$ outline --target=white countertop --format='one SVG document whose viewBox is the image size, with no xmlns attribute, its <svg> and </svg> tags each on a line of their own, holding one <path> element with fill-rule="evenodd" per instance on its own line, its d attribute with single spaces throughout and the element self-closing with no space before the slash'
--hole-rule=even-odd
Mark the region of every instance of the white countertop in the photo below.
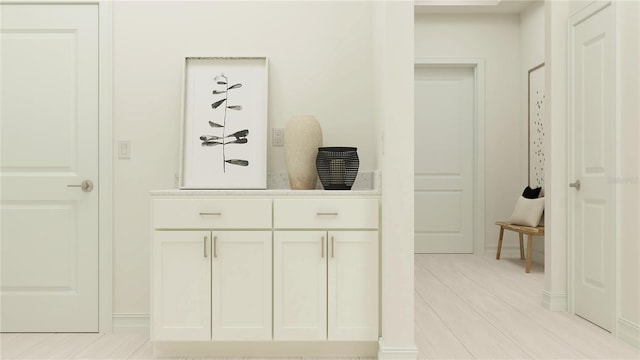
<svg viewBox="0 0 640 360">
<path fill-rule="evenodd" d="M 276 196 L 307 196 L 311 197 L 326 196 L 343 196 L 347 197 L 352 196 L 379 196 L 381 192 L 377 189 L 359 190 L 302 190 L 278 189 L 235 190 L 214 189 L 199 190 L 169 189 L 167 190 L 160 190 L 150 191 L 151 196 L 158 197 L 171 197 L 175 196 L 188 197 L 217 196 L 252 196 L 256 197 L 267 196 L 271 197 Z"/>
</svg>

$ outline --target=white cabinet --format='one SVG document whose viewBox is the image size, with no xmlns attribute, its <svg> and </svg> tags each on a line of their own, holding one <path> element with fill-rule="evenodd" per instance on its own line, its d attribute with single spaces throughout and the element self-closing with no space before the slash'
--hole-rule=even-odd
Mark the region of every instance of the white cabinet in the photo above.
<svg viewBox="0 0 640 360">
<path fill-rule="evenodd" d="M 326 284 L 327 274 L 327 268 L 326 233 L 321 231 L 296 231 L 290 232 L 276 231 L 274 235 L 274 340 L 326 340 L 327 322 L 327 288 Z"/>
<path fill-rule="evenodd" d="M 378 215 L 377 201 L 366 199 L 279 199 L 274 202 L 274 308 L 274 340 L 324 340 L 375 341 L 378 337 Z M 345 229 L 336 231 L 323 229 Z M 298 230 L 305 227 L 310 230 Z M 358 210 L 357 215 L 351 212 Z"/>
<path fill-rule="evenodd" d="M 270 199 L 175 199 L 156 199 L 153 203 L 153 224 L 155 229 L 272 229 L 272 218 L 271 213 L 272 203 Z"/>
<path fill-rule="evenodd" d="M 214 241 L 212 263 L 212 340 L 270 340 L 272 325 L 272 273 L 271 231 L 223 231 L 211 233 Z"/>
<path fill-rule="evenodd" d="M 379 206 L 377 197 L 307 197 L 289 196 L 228 198 L 224 196 L 185 196 L 179 195 L 153 197 L 152 205 L 152 249 L 151 340 L 162 342 L 204 341 L 214 345 L 242 341 L 251 342 L 280 341 L 283 347 L 290 346 L 290 341 L 305 341 L 374 342 L 378 340 L 378 292 Z"/>
<path fill-rule="evenodd" d="M 377 199 L 364 199 L 352 198 L 348 199 L 336 198 L 328 198 L 316 199 L 302 198 L 292 199 L 274 199 L 274 228 L 279 229 L 378 229 L 379 212 Z"/>
<path fill-rule="evenodd" d="M 270 340 L 272 336 L 272 259 L 271 200 L 208 200 L 160 199 L 153 202 L 154 218 L 152 269 L 152 341 L 211 340 Z M 242 217 L 242 209 L 246 210 L 247 217 Z M 171 217 L 171 208 L 176 213 Z M 207 231 L 194 229 L 212 229 Z"/>
<path fill-rule="evenodd" d="M 328 283 L 328 340 L 378 340 L 378 231 L 329 231 L 328 236 Z"/>
<path fill-rule="evenodd" d="M 157 340 L 209 340 L 211 336 L 211 286 L 210 258 L 205 250 L 210 239 L 210 233 L 199 231 L 174 231 L 168 232 L 154 231 L 153 236 L 153 268 L 152 297 L 153 301 L 152 314 L 152 339 Z"/>
</svg>

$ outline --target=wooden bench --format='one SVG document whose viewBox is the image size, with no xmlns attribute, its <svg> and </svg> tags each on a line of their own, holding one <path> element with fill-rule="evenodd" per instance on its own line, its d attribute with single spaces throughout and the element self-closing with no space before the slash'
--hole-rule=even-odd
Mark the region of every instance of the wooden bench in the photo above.
<svg viewBox="0 0 640 360">
<path fill-rule="evenodd" d="M 517 232 L 519 234 L 520 250 L 520 258 L 525 259 L 523 243 L 523 235 L 527 235 L 526 267 L 525 268 L 526 273 L 530 273 L 532 252 L 532 237 L 538 235 L 544 235 L 544 227 L 531 227 L 511 224 L 507 222 L 498 221 L 494 224 L 500 226 L 500 230 L 496 255 L 496 259 L 500 259 L 501 250 L 504 231 L 505 229 Z"/>
</svg>

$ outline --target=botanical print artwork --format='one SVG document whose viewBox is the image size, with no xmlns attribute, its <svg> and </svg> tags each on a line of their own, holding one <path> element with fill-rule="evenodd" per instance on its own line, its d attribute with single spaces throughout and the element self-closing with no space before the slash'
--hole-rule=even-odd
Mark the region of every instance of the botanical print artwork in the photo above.
<svg viewBox="0 0 640 360">
<path fill-rule="evenodd" d="M 546 160 L 544 148 L 545 146 L 545 122 L 544 118 L 545 96 L 544 92 L 545 80 L 544 64 L 540 64 L 529 71 L 529 112 L 528 116 L 529 130 L 529 186 L 533 188 L 538 187 L 544 187 L 544 173 Z"/>
<path fill-rule="evenodd" d="M 215 85 L 221 88 L 212 90 L 212 95 L 223 95 L 224 97 L 211 104 L 211 108 L 215 111 L 222 112 L 221 122 L 209 120 L 208 123 L 210 127 L 219 131 L 217 135 L 209 134 L 202 135 L 199 139 L 202 141 L 202 147 L 216 147 L 221 149 L 222 163 L 223 172 L 226 173 L 226 164 L 248 167 L 250 161 L 242 159 L 227 159 L 226 149 L 226 145 L 237 144 L 247 144 L 249 131 L 248 129 L 239 130 L 231 134 L 227 135 L 227 120 L 233 116 L 227 111 L 242 111 L 242 105 L 229 105 L 230 94 L 236 89 L 241 89 L 243 84 L 239 83 L 229 86 L 229 78 L 224 73 L 214 78 Z"/>
<path fill-rule="evenodd" d="M 268 84 L 268 60 L 264 57 L 186 57 L 184 71 L 180 177 L 180 189 L 266 189 L 267 148 Z"/>
<path fill-rule="evenodd" d="M 544 123 L 544 104 L 545 96 L 541 92 L 541 90 L 536 90 L 534 97 L 535 103 L 533 104 L 532 115 L 533 115 L 531 132 L 532 142 L 530 151 L 532 172 L 531 176 L 531 180 L 536 187 L 541 187 L 544 182 L 544 166 L 546 159 L 545 160 L 544 145 L 545 132 Z"/>
</svg>

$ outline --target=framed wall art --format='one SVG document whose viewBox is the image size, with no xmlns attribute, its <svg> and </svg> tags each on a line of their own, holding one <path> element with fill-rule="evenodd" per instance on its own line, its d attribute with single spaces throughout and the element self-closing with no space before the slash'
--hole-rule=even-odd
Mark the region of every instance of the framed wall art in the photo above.
<svg viewBox="0 0 640 360">
<path fill-rule="evenodd" d="M 529 186 L 533 188 L 540 187 L 544 187 L 544 175 L 546 158 L 545 155 L 545 135 L 547 128 L 544 115 L 545 101 L 545 78 L 544 63 L 536 66 L 528 71 L 528 180 Z"/>
<path fill-rule="evenodd" d="M 266 189 L 267 145 L 267 110 L 268 62 L 266 57 L 187 57 L 185 61 L 184 71 L 182 127 L 181 144 L 180 189 Z"/>
</svg>

